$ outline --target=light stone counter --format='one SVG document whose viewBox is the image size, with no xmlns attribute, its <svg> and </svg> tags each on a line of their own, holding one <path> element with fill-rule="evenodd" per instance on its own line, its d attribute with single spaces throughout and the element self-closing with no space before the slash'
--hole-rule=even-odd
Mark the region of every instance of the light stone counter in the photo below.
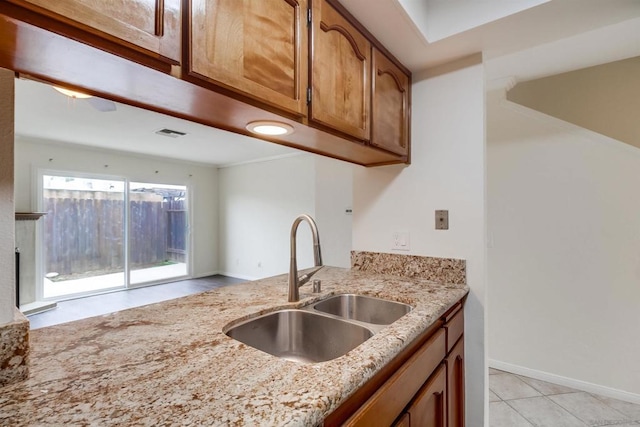
<svg viewBox="0 0 640 427">
<path fill-rule="evenodd" d="M 5 387 L 0 392 L 0 426 L 60 426 L 64 425 L 119 426 L 189 426 L 212 425 L 283 426 L 316 426 L 345 399 L 468 292 L 468 286 L 436 284 L 423 279 L 398 277 L 345 269 L 326 267 L 314 277 L 322 279 L 323 294 L 311 294 L 310 285 L 302 286 L 300 303 L 287 303 L 287 275 L 216 289 L 205 293 L 33 331 L 30 377 L 24 382 Z M 303 364 L 280 359 L 247 346 L 226 336 L 222 331 L 230 322 L 280 308 L 305 305 L 333 294 L 346 292 L 375 296 L 407 303 L 414 306 L 414 310 L 342 357 L 318 364 Z"/>
</svg>

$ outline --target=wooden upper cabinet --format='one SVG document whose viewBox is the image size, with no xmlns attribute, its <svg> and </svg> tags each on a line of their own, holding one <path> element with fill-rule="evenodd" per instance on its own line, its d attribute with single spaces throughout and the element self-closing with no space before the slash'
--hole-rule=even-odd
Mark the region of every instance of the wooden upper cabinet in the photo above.
<svg viewBox="0 0 640 427">
<path fill-rule="evenodd" d="M 371 87 L 370 83 L 371 45 L 369 41 L 325 0 L 313 0 L 312 29 L 311 81 L 312 95 L 310 106 L 310 121 L 346 134 L 363 141 L 368 141 L 370 136 L 370 105 Z"/>
<path fill-rule="evenodd" d="M 306 114 L 307 62 L 307 0 L 191 0 L 190 21 L 190 44 L 189 73 L 207 81 L 301 116 Z"/>
<path fill-rule="evenodd" d="M 409 113 L 410 91 L 410 79 L 406 74 L 383 54 L 376 49 L 373 49 L 372 84 L 373 99 L 372 106 L 372 124 L 371 145 L 378 147 L 402 156 L 407 156 L 409 149 Z"/>
<path fill-rule="evenodd" d="M 10 2 L 70 25 L 81 30 L 89 32 L 108 40 L 142 52 L 155 58 L 171 64 L 179 64 L 181 53 L 181 13 L 180 0 L 18 0 L 9 0 Z"/>
</svg>

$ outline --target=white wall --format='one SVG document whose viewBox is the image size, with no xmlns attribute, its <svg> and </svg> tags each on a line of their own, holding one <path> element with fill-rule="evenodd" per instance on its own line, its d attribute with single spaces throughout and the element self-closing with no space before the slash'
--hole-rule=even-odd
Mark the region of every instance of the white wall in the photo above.
<svg viewBox="0 0 640 427">
<path fill-rule="evenodd" d="M 119 152 L 94 149 L 73 145 L 31 140 L 17 137 L 15 146 L 16 152 L 15 193 L 17 211 L 35 211 L 37 207 L 35 195 L 37 170 L 43 169 L 119 176 L 142 182 L 189 185 L 190 189 L 192 256 L 193 278 L 217 273 L 217 169 L 208 166 Z"/>
<path fill-rule="evenodd" d="M 315 218 L 319 231 L 324 265 L 350 267 L 351 217 L 344 213 L 346 207 L 352 207 L 352 165 L 339 161 L 308 154 L 301 154 L 281 158 L 221 168 L 219 172 L 220 180 L 220 225 L 220 270 L 225 274 L 241 278 L 254 279 L 288 273 L 290 256 L 290 233 L 292 222 L 299 214 L 306 213 Z M 297 262 L 300 269 L 313 266 L 313 258 L 311 234 L 307 223 L 301 223 L 298 229 L 297 250 Z"/>
<path fill-rule="evenodd" d="M 352 215 L 346 213 L 346 209 L 352 209 L 353 201 L 353 171 L 357 166 L 344 162 L 314 155 L 316 172 L 315 193 L 315 218 L 318 225 L 321 240 L 323 263 L 327 265 L 350 268 L 350 253 L 352 246 Z"/>
<path fill-rule="evenodd" d="M 485 387 L 486 381 L 484 325 L 485 295 L 485 209 L 484 73 L 483 66 L 479 64 L 427 79 L 414 74 L 412 92 L 412 163 L 411 167 L 393 166 L 367 169 L 357 167 L 354 177 L 353 249 L 390 253 L 393 231 L 408 231 L 410 235 L 411 254 L 427 256 L 460 258 L 467 260 L 467 278 L 471 291 L 465 307 L 465 333 L 467 412 L 467 427 L 484 426 L 485 414 Z M 449 209 L 450 230 L 446 231 L 435 231 L 434 210 Z"/>
<path fill-rule="evenodd" d="M 290 256 L 289 236 L 292 223 L 296 216 L 305 213 L 314 216 L 315 208 L 314 192 L 315 170 L 314 161 L 312 155 L 296 155 L 275 160 L 251 163 L 219 169 L 220 240 L 219 244 L 220 258 L 220 270 L 223 274 L 248 279 L 258 279 L 288 272 Z M 298 227 L 298 268 L 313 267 L 312 241 L 309 227 L 305 222 Z"/>
<path fill-rule="evenodd" d="M 640 403 L 640 338 L 640 195 L 640 150 L 608 138 L 508 102 L 496 94 L 491 96 L 488 119 L 488 224 L 493 246 L 488 253 L 490 308 L 488 312 L 490 357 L 493 365 L 588 390 Z"/>
<path fill-rule="evenodd" d="M 351 216 L 344 214 L 345 209 L 352 206 L 352 164 L 308 154 L 218 169 L 207 166 L 64 144 L 18 138 L 16 144 L 16 210 L 31 211 L 37 208 L 33 193 L 36 189 L 36 172 L 39 168 L 53 170 L 72 171 L 129 177 L 144 182 L 188 184 L 192 189 L 192 213 L 193 217 L 192 238 L 193 276 L 198 277 L 219 272 L 240 278 L 255 279 L 288 272 L 290 255 L 289 250 L 289 233 L 294 218 L 301 213 L 308 213 L 316 219 L 319 228 L 323 253 L 323 260 L 326 265 L 349 267 L 351 244 Z M 303 223 L 298 229 L 298 267 L 305 268 L 313 265 L 311 236 L 308 225 Z"/>
</svg>

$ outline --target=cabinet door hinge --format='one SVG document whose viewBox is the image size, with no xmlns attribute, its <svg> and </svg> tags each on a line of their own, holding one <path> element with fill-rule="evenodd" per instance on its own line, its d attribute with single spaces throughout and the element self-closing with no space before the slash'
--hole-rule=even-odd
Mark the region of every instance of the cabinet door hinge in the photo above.
<svg viewBox="0 0 640 427">
<path fill-rule="evenodd" d="M 307 21 L 308 25 L 311 25 L 312 21 L 312 9 L 310 8 L 308 8 L 307 13 Z"/>
<path fill-rule="evenodd" d="M 311 87 L 308 87 L 307 90 L 307 105 L 311 103 L 312 95 L 312 91 Z"/>
</svg>

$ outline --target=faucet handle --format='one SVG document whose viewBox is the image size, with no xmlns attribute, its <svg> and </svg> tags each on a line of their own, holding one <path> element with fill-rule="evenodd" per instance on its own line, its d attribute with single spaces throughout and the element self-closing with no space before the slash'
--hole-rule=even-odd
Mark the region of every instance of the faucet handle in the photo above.
<svg viewBox="0 0 640 427">
<path fill-rule="evenodd" d="M 321 280 L 317 279 L 316 279 L 314 280 L 313 281 L 313 293 L 320 293 L 321 291 Z"/>
</svg>

